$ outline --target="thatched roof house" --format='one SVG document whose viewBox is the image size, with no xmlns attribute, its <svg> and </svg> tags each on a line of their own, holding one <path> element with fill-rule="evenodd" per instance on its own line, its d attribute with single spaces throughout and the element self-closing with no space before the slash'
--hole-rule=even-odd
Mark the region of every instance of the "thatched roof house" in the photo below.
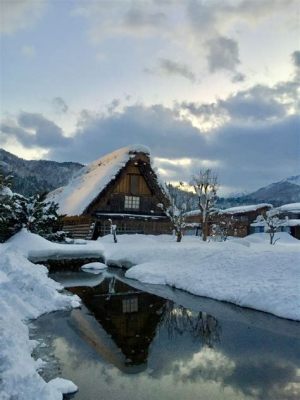
<svg viewBox="0 0 300 400">
<path fill-rule="evenodd" d="M 150 152 L 145 146 L 135 145 L 119 149 L 93 162 L 80 170 L 71 180 L 68 185 L 57 189 L 48 195 L 48 199 L 58 203 L 60 213 L 66 215 L 64 229 L 73 233 L 74 237 L 93 238 L 109 233 L 110 227 L 110 218 L 116 226 L 119 233 L 165 233 L 170 231 L 168 218 L 157 205 L 168 202 L 168 195 L 151 165 Z"/>
</svg>

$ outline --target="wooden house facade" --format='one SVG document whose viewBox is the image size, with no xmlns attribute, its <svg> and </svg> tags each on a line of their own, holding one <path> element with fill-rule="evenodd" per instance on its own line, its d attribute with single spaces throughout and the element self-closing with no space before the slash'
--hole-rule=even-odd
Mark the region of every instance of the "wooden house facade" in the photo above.
<svg viewBox="0 0 300 400">
<path fill-rule="evenodd" d="M 218 225 L 226 228 L 227 236 L 245 237 L 251 233 L 251 223 L 260 215 L 265 213 L 272 208 L 271 204 L 262 203 L 264 204 L 239 206 L 237 207 L 233 207 L 219 211 L 209 217 L 209 236 L 211 233 L 212 225 Z M 191 212 L 187 213 L 186 219 L 187 225 L 187 232 L 191 234 L 200 234 L 202 219 L 200 211 L 196 210 Z"/>
<path fill-rule="evenodd" d="M 167 204 L 169 200 L 163 186 L 159 182 L 158 178 L 151 165 L 149 150 L 141 146 L 131 146 L 116 151 L 96 161 L 83 169 L 66 187 L 58 189 L 49 195 L 49 199 L 58 203 L 60 212 L 67 215 L 64 218 L 64 230 L 70 233 L 76 238 L 95 239 L 100 236 L 110 233 L 111 224 L 117 225 L 117 233 L 133 233 L 154 234 L 171 233 L 171 227 L 169 219 L 158 205 L 159 203 Z"/>
</svg>

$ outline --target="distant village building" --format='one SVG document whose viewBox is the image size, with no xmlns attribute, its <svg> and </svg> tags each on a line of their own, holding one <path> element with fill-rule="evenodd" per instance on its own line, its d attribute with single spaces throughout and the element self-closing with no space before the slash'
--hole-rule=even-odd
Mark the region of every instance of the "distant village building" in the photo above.
<svg viewBox="0 0 300 400">
<path fill-rule="evenodd" d="M 64 230 L 71 233 L 75 238 L 95 239 L 100 236 L 110 233 L 111 223 L 117 226 L 117 233 L 133 233 L 154 234 L 171 233 L 171 228 L 169 219 L 158 205 L 159 203 L 168 204 L 169 200 L 164 189 L 151 165 L 149 148 L 138 145 L 119 149 L 93 162 L 82 169 L 72 178 L 68 185 L 57 189 L 48 195 L 48 199 L 59 204 L 59 212 L 64 215 Z"/>
<path fill-rule="evenodd" d="M 300 203 L 289 203 L 291 204 L 286 204 L 276 208 L 278 212 L 278 217 L 283 221 L 278 228 L 278 231 L 290 233 L 294 238 L 300 239 Z M 263 223 L 259 222 L 253 222 L 251 225 L 251 232 L 254 233 L 260 232 L 264 232 L 264 227 Z"/>
<path fill-rule="evenodd" d="M 250 234 L 251 224 L 256 219 L 258 215 L 264 214 L 273 207 L 272 205 L 267 203 L 260 203 L 262 204 L 238 206 L 216 211 L 209 219 L 209 226 L 210 234 L 212 225 L 218 225 L 226 227 L 228 236 L 244 237 Z M 201 212 L 198 210 L 194 210 L 187 213 L 186 220 L 187 224 L 186 233 L 191 234 L 199 234 L 201 227 Z"/>
</svg>

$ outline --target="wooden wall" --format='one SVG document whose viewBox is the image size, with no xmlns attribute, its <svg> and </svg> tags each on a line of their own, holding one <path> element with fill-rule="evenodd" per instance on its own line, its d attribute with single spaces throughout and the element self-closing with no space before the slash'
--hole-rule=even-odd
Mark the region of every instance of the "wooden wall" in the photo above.
<svg viewBox="0 0 300 400">
<path fill-rule="evenodd" d="M 140 213 L 161 215 L 163 214 L 161 209 L 156 206 L 163 201 L 158 197 L 160 194 L 156 193 L 153 188 L 150 188 L 140 169 L 134 159 L 133 159 L 122 172 L 115 183 L 112 183 L 107 189 L 88 209 L 87 215 L 93 215 L 97 212 L 109 212 L 116 213 L 125 212 L 129 213 L 133 212 Z M 125 196 L 136 196 L 140 198 L 140 205 L 139 209 L 124 209 Z M 140 166 L 142 164 L 143 168 L 151 168 L 149 163 L 140 162 Z M 135 184 L 132 186 L 132 177 L 135 177 Z"/>
<path fill-rule="evenodd" d="M 151 195 L 151 192 L 144 178 L 141 174 L 139 168 L 135 166 L 128 166 L 126 170 L 126 174 L 122 176 L 120 180 L 118 181 L 113 190 L 113 193 L 121 193 L 127 195 L 137 195 L 135 196 Z M 131 190 L 131 177 L 133 176 L 137 179 L 138 183 L 136 192 Z"/>
</svg>

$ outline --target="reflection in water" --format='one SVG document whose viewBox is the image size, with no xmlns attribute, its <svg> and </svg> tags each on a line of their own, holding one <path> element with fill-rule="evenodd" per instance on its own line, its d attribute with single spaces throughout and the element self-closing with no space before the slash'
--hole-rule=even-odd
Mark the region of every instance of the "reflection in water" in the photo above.
<svg viewBox="0 0 300 400">
<path fill-rule="evenodd" d="M 246 310 L 212 301 L 212 307 L 216 312 L 217 318 L 195 307 L 195 298 L 189 297 L 190 308 L 183 307 L 163 298 L 134 288 L 114 277 L 105 278 L 101 279 L 97 278 L 95 287 L 71 287 L 70 290 L 80 296 L 86 308 L 75 310 L 68 314 L 55 314 L 40 318 L 39 332 L 43 331 L 46 338 L 52 337 L 54 352 L 60 363 L 62 370 L 62 376 L 73 380 L 80 388 L 74 400 L 97 400 L 101 392 L 101 398 L 112 400 L 192 400 L 200 398 L 204 400 L 298 400 L 300 396 L 300 324 L 282 320 L 262 313 Z M 230 311 L 230 319 L 226 313 L 226 306 Z"/>
<path fill-rule="evenodd" d="M 170 339 L 188 332 L 194 340 L 198 340 L 212 347 L 214 342 L 219 341 L 220 328 L 216 319 L 211 316 L 201 312 L 195 313 L 162 298 L 133 288 L 111 276 L 95 287 L 72 287 L 67 289 L 78 295 L 88 309 L 92 312 L 94 316 L 124 355 L 123 363 L 127 366 L 146 364 L 151 343 L 162 327 L 167 329 Z M 97 343 L 98 352 L 103 346 L 99 346 L 99 340 L 103 334 L 99 327 L 91 328 L 90 323 L 88 328 L 80 318 L 78 322 L 82 332 L 83 328 L 85 336 L 93 337 L 92 343 Z M 120 357 L 113 363 L 121 369 L 125 370 Z M 116 347 L 111 343 L 112 353 L 116 353 Z M 131 372 L 140 372 L 141 369 L 131 369 Z M 110 356 L 110 363 L 116 357 Z M 94 340 L 97 335 L 98 340 Z M 105 350 L 107 354 L 107 344 Z M 73 314 L 77 315 L 76 310 Z"/>
<path fill-rule="evenodd" d="M 201 339 L 203 343 L 212 348 L 215 343 L 220 341 L 220 336 L 221 328 L 217 320 L 213 317 L 204 312 L 193 312 L 181 306 L 179 306 L 170 301 L 167 301 L 164 310 L 162 325 L 166 326 L 167 328 L 170 339 L 176 335 L 182 335 L 187 332 L 195 339 Z"/>
</svg>

